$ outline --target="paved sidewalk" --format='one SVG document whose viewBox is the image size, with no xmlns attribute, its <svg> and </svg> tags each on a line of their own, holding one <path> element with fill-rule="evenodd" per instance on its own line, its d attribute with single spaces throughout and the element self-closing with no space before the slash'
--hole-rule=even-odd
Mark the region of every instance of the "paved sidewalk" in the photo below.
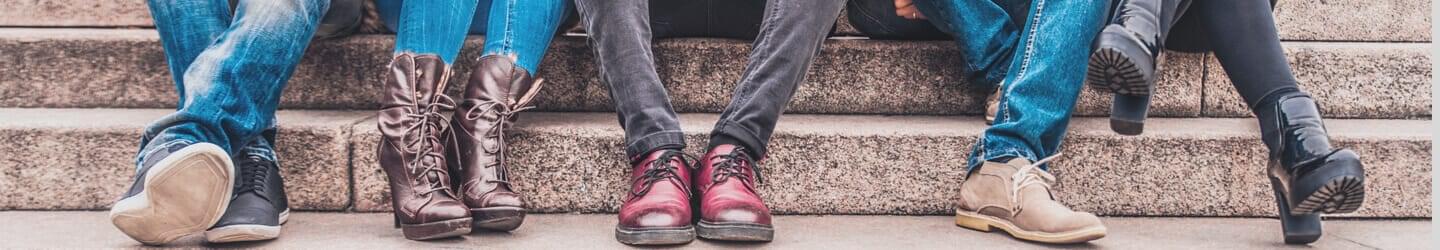
<svg viewBox="0 0 1440 250">
<path fill-rule="evenodd" d="M 463 238 L 425 242 L 404 240 L 398 229 L 392 229 L 389 213 L 297 213 L 292 215 L 280 239 L 267 242 L 219 245 L 204 244 L 200 237 L 186 237 L 171 247 L 226 247 L 306 249 L 326 248 L 371 249 L 481 248 L 486 249 L 626 249 L 613 238 L 614 215 L 543 214 L 530 216 L 520 229 L 511 233 L 477 233 Z M 776 218 L 777 232 L 776 241 L 766 244 L 741 244 L 698 241 L 681 247 L 697 249 L 735 248 L 745 249 L 1033 249 L 1047 246 L 1016 241 L 1002 233 L 981 233 L 954 226 L 949 216 L 783 216 Z M 1061 246 L 1071 248 L 1136 249 L 1269 249 L 1290 247 L 1280 243 L 1279 224 L 1275 219 L 1253 218 L 1103 218 L 1110 231 L 1109 237 L 1084 245 Z M 125 237 L 109 224 L 105 212 L 0 211 L 0 220 L 7 224 L 0 227 L 0 248 L 133 248 L 142 246 Z M 1326 220 L 1326 236 L 1310 247 L 1321 249 L 1431 249 L 1432 245 L 1430 220 Z"/>
</svg>

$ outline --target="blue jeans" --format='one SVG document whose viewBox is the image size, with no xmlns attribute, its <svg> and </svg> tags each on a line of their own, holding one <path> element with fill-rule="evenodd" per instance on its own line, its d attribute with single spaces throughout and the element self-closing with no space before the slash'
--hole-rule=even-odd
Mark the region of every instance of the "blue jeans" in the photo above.
<svg viewBox="0 0 1440 250">
<path fill-rule="evenodd" d="M 1058 152 L 1083 83 L 1091 43 L 1102 26 L 1109 0 L 916 0 L 917 7 L 939 31 L 954 38 L 962 55 L 963 68 L 973 82 L 1001 88 L 998 111 L 994 124 L 986 130 L 969 157 L 968 164 L 971 170 L 986 161 L 1020 156 L 1035 161 Z M 914 27 L 917 22 L 896 17 L 892 0 L 851 0 L 850 19 L 861 32 L 874 33 L 883 37 L 933 37 L 924 28 Z"/>
<path fill-rule="evenodd" d="M 167 61 L 179 95 L 177 111 L 154 122 L 145 129 L 138 158 L 177 142 L 215 144 L 233 155 L 252 154 L 274 159 L 273 142 L 274 115 L 281 93 L 329 5 L 329 0 L 239 0 L 232 15 L 228 0 L 149 0 L 148 4 L 167 57 Z M 144 159 L 137 159 L 137 165 Z"/>
<path fill-rule="evenodd" d="M 392 30 L 397 31 L 397 37 L 395 53 L 435 54 L 448 64 L 453 63 L 458 55 L 466 35 L 471 34 L 487 35 L 482 56 L 495 55 L 514 55 L 517 60 L 517 64 L 534 75 L 557 29 L 572 10 L 572 2 L 568 0 L 435 0 L 415 1 L 393 0 L 376 0 L 376 6 L 384 23 Z"/>
</svg>

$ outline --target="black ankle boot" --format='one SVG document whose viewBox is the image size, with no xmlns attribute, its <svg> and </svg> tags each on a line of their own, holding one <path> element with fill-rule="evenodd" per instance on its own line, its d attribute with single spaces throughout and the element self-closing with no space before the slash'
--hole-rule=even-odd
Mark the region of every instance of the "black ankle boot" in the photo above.
<svg viewBox="0 0 1440 250">
<path fill-rule="evenodd" d="M 1263 106 L 1256 109 L 1262 131 L 1262 139 L 1270 151 L 1268 172 L 1276 197 L 1286 243 L 1299 244 L 1314 242 L 1321 234 L 1319 213 L 1349 213 L 1359 209 L 1364 199 L 1364 170 L 1359 156 L 1351 150 L 1331 148 L 1316 102 L 1302 92 L 1279 97 L 1271 106 Z"/>
<path fill-rule="evenodd" d="M 1137 135 L 1143 132 L 1143 125 L 1159 70 L 1159 56 L 1162 50 L 1166 35 L 1190 1 L 1172 0 L 1123 0 L 1118 2 L 1108 23 L 1094 41 L 1089 63 L 1086 81 L 1091 86 L 1104 91 L 1115 93 L 1111 114 L 1111 129 L 1123 135 Z"/>
</svg>

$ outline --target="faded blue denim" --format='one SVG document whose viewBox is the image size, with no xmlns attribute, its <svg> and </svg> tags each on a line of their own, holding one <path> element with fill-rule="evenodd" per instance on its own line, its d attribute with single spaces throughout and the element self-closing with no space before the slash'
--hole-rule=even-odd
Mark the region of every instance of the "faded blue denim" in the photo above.
<svg viewBox="0 0 1440 250">
<path fill-rule="evenodd" d="M 515 55 L 517 60 L 516 64 L 535 74 L 557 29 L 572 10 L 572 2 L 568 0 L 429 0 L 423 1 L 377 0 L 376 5 L 383 21 L 390 29 L 398 32 L 395 53 L 435 54 L 448 64 L 454 63 L 467 34 L 487 35 L 482 56 L 495 55 Z"/>
<path fill-rule="evenodd" d="M 1083 83 L 1091 43 L 1102 26 L 1110 1 L 1098 0 L 978 0 L 916 0 L 920 11 L 941 30 L 954 36 L 964 57 L 965 69 L 993 80 L 997 78 L 1002 92 L 994 124 L 984 132 L 968 159 L 969 168 L 974 169 L 985 161 L 1011 157 L 1022 157 L 1035 161 L 1058 152 Z"/>
<path fill-rule="evenodd" d="M 273 147 L 268 140 L 273 140 L 274 116 L 281 93 L 329 5 L 329 0 L 239 0 L 232 14 L 228 0 L 149 0 L 148 4 L 155 22 L 179 96 L 177 111 L 154 122 L 145 129 L 137 162 L 137 167 L 151 151 L 178 142 L 215 144 L 233 155 L 252 154 L 274 159 Z"/>
</svg>

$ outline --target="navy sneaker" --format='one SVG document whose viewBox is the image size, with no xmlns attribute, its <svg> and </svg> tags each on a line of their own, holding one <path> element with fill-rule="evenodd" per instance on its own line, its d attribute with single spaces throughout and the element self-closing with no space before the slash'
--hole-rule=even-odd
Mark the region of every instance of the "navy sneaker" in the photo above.
<svg viewBox="0 0 1440 250">
<path fill-rule="evenodd" d="M 284 189 L 284 185 L 276 162 L 265 157 L 254 155 L 248 155 L 236 160 L 239 170 L 234 188 L 234 195 L 228 209 L 217 224 L 205 233 L 205 239 L 209 242 L 215 243 L 268 240 L 277 238 L 281 231 L 281 225 L 287 221 L 289 213 L 288 202 Z"/>
</svg>

